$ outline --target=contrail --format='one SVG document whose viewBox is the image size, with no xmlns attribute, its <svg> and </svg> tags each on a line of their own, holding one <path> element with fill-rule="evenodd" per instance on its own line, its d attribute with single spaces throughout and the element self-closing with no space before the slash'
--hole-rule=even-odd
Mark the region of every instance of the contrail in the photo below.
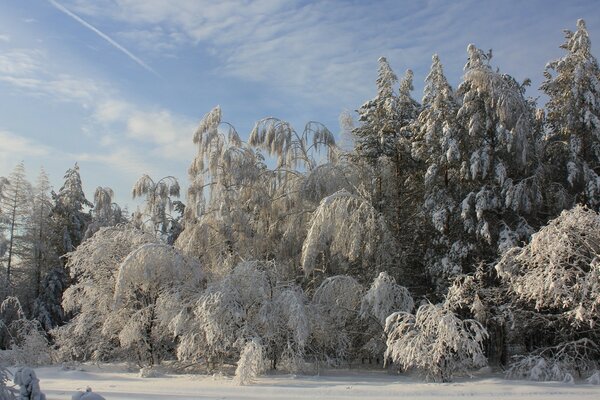
<svg viewBox="0 0 600 400">
<path fill-rule="evenodd" d="M 60 4 L 54 0 L 48 0 L 50 4 L 60 11 L 64 13 L 78 22 L 85 27 L 92 31 L 105 40 L 114 47 L 122 52 L 139 65 L 148 71 L 158 76 L 160 75 L 153 69 L 149 66 L 143 61 L 117 42 L 107 35 Z"/>
</svg>

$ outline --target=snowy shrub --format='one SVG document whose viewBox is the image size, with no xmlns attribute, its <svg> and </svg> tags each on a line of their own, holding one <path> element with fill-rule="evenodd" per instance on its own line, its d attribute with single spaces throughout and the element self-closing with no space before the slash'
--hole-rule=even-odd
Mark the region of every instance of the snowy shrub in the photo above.
<svg viewBox="0 0 600 400">
<path fill-rule="evenodd" d="M 367 342 L 363 348 L 370 354 L 378 357 L 382 356 L 385 350 L 385 345 L 384 330 L 386 318 L 395 311 L 411 312 L 414 307 L 414 302 L 410 294 L 406 288 L 397 284 L 394 278 L 390 277 L 386 272 L 381 272 L 378 277 L 374 280 L 371 286 L 362 299 L 359 314 L 365 325 L 365 334 Z"/>
<path fill-rule="evenodd" d="M 265 361 L 264 348 L 260 343 L 260 339 L 254 338 L 246 343 L 241 353 L 241 355 L 236 367 L 234 382 L 241 386 L 252 382 L 257 377 L 266 370 L 266 365 Z"/>
<path fill-rule="evenodd" d="M 506 372 L 507 379 L 521 379 L 537 381 L 555 381 L 572 382 L 574 375 L 580 376 L 591 375 L 596 372 L 598 365 L 597 360 L 600 353 L 600 349 L 593 341 L 584 338 L 579 340 L 565 343 L 552 347 L 546 347 L 535 351 L 528 355 L 516 356 Z"/>
<path fill-rule="evenodd" d="M 593 372 L 586 380 L 589 384 L 596 385 L 600 385 L 600 371 L 596 369 Z"/>
<path fill-rule="evenodd" d="M 497 274 L 508 283 L 510 289 L 519 300 L 533 304 L 536 310 L 541 311 L 551 310 L 561 313 L 573 326 L 582 326 L 595 327 L 600 309 L 600 217 L 596 212 L 577 205 L 573 210 L 564 211 L 555 219 L 533 236 L 530 243 L 522 249 L 515 249 L 507 252 L 496 266 Z"/>
<path fill-rule="evenodd" d="M 171 321 L 170 328 L 180 339 L 177 351 L 179 360 L 197 360 L 203 358 L 210 362 L 221 362 L 227 360 L 237 359 L 246 342 L 255 339 L 260 340 L 265 360 L 270 360 L 272 368 L 277 368 L 278 362 L 283 361 L 282 367 L 294 370 L 299 369 L 310 331 L 309 316 L 306 306 L 307 301 L 302 290 L 294 285 L 278 283 L 277 276 L 277 266 L 271 262 L 247 261 L 238 264 L 231 273 L 220 281 L 211 283 L 204 292 L 200 294 L 190 310 L 183 310 Z"/>
<path fill-rule="evenodd" d="M 115 282 L 121 263 L 131 252 L 146 243 L 154 243 L 158 240 L 154 236 L 128 225 L 102 228 L 68 255 L 68 265 L 73 283 L 63 294 L 63 309 L 74 316 L 67 324 L 55 329 L 51 333 L 58 347 L 57 357 L 64 360 L 105 360 L 118 356 L 118 329 L 109 330 L 104 327 L 108 317 L 113 314 Z"/>
<path fill-rule="evenodd" d="M 338 365 L 343 361 L 349 361 L 352 355 L 353 342 L 357 333 L 354 329 L 358 320 L 358 313 L 362 297 L 363 288 L 354 278 L 343 275 L 326 278 L 314 293 L 311 305 L 311 332 L 313 341 L 311 345 L 316 356 L 325 360 L 328 364 Z"/>
<path fill-rule="evenodd" d="M 33 369 L 26 367 L 21 368 L 17 369 L 14 375 L 14 383 L 19 386 L 19 395 L 18 400 L 46 400 L 45 394 L 41 392 L 39 384 L 39 380 L 36 375 Z"/>
<path fill-rule="evenodd" d="M 386 319 L 385 331 L 387 335 L 387 348 L 385 356 L 405 369 L 414 368 L 424 373 L 427 378 L 440 379 L 444 382 L 450 381 L 455 373 L 465 372 L 469 369 L 485 366 L 487 362 L 483 352 L 483 342 L 488 336 L 487 332 L 481 324 L 474 320 L 462 320 L 448 309 L 440 305 L 426 304 L 419 307 L 415 315 L 404 312 L 395 312 Z"/>
<path fill-rule="evenodd" d="M 169 316 L 174 309 L 172 301 L 185 303 L 184 293 L 193 293 L 202 288 L 202 272 L 198 263 L 186 257 L 170 245 L 151 243 L 141 246 L 130 253 L 120 265 L 114 289 L 114 311 L 105 324 L 111 326 L 105 330 L 112 331 L 113 327 L 119 326 L 118 337 L 122 348 L 130 350 L 139 357 L 138 362 L 142 365 L 151 366 L 160 362 L 171 345 L 168 330 Z M 168 308 L 162 311 L 163 306 Z M 165 318 L 160 318 L 162 313 Z M 168 300 L 173 297 L 173 301 Z"/>
<path fill-rule="evenodd" d="M 40 365 L 49 364 L 51 360 L 50 353 L 50 349 L 44 332 L 40 324 L 37 320 L 29 320 L 25 318 L 21 305 L 18 299 L 14 297 L 7 297 L 0 305 L 0 333 L 5 341 L 6 350 L 0 350 L 0 361 L 13 365 Z"/>
<path fill-rule="evenodd" d="M 414 306 L 414 302 L 408 290 L 404 287 L 397 284 L 394 278 L 390 277 L 386 272 L 381 272 L 364 296 L 361 303 L 360 314 L 361 318 L 366 319 L 372 316 L 383 326 L 387 317 L 395 311 L 411 312 Z"/>
<path fill-rule="evenodd" d="M 88 387 L 84 393 L 80 391 L 72 395 L 71 400 L 106 400 L 104 397 L 96 393 L 92 392 L 92 389 Z"/>
</svg>

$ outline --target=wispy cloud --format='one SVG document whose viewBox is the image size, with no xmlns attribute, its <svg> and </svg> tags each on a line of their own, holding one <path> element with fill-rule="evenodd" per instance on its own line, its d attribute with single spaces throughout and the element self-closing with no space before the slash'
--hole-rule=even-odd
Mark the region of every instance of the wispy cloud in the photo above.
<svg viewBox="0 0 600 400">
<path fill-rule="evenodd" d="M 109 36 L 68 9 L 59 3 L 54 0 L 48 0 L 55 8 L 67 15 L 85 27 L 95 33 L 114 47 L 123 53 L 143 68 L 152 73 L 158 76 L 160 75 L 142 60 L 116 41 Z"/>
<path fill-rule="evenodd" d="M 6 42 L 6 43 L 10 42 L 11 39 L 9 35 L 4 34 L 0 34 L 0 42 Z"/>
</svg>

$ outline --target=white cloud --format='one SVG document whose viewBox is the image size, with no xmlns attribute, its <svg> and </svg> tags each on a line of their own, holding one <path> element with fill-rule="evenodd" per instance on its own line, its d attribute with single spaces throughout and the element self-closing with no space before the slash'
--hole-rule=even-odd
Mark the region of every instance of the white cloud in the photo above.
<svg viewBox="0 0 600 400">
<path fill-rule="evenodd" d="M 40 143 L 19 135 L 6 131 L 0 130 L 0 154 L 6 155 L 10 155 L 14 158 L 25 157 L 34 157 L 43 156 L 49 154 L 50 150 L 48 147 Z"/>
<path fill-rule="evenodd" d="M 0 34 L 0 42 L 4 42 L 9 43 L 11 40 L 10 36 L 5 34 Z"/>
<path fill-rule="evenodd" d="M 54 153 L 54 150 L 47 146 L 39 142 L 23 136 L 4 130 L 0 130 L 0 176 L 9 174 L 16 164 L 25 159 L 36 158 L 34 159 L 45 157 Z"/>
</svg>

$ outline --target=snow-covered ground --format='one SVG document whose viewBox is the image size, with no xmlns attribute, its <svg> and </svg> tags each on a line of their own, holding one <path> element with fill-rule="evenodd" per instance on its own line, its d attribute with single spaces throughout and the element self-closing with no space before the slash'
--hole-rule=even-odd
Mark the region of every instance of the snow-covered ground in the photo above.
<svg viewBox="0 0 600 400">
<path fill-rule="evenodd" d="M 141 378 L 138 373 L 127 372 L 122 366 L 109 365 L 99 366 L 84 365 L 70 371 L 57 366 L 36 369 L 42 391 L 46 393 L 48 400 L 70 400 L 73 392 L 84 389 L 89 386 L 108 400 L 136 400 L 237 399 L 438 399 L 467 398 L 475 400 L 482 399 L 600 399 L 600 386 L 593 386 L 582 381 L 572 385 L 553 382 L 532 382 L 503 380 L 500 375 L 489 374 L 485 377 L 463 378 L 449 384 L 425 383 L 412 377 L 388 374 L 384 371 L 330 370 L 319 376 L 269 375 L 261 377 L 254 384 L 246 386 L 236 386 L 229 377 L 204 375 L 167 375 L 151 378 Z"/>
</svg>

